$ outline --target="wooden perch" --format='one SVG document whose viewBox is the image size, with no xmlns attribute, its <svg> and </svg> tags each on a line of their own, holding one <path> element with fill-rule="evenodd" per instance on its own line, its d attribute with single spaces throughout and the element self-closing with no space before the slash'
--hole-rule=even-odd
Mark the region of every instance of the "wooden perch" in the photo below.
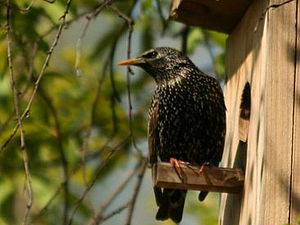
<svg viewBox="0 0 300 225">
<path fill-rule="evenodd" d="M 154 186 L 165 188 L 187 189 L 198 190 L 202 190 L 216 192 L 236 193 L 240 193 L 243 189 L 244 181 L 244 173 L 241 169 L 225 168 L 220 168 L 212 166 L 206 166 L 203 173 L 199 173 L 200 167 L 196 166 L 181 166 L 183 173 L 183 178 L 180 178 L 175 169 L 170 163 L 160 162 L 161 163 L 154 164 L 152 168 L 152 173 Z"/>
</svg>

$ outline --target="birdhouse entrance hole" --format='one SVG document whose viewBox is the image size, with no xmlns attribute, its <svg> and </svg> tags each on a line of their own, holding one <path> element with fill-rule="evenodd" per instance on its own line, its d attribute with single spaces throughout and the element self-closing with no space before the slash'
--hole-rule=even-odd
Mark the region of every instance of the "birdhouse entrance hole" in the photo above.
<svg viewBox="0 0 300 225">
<path fill-rule="evenodd" d="M 247 144 L 249 128 L 251 109 L 251 88 L 249 82 L 247 82 L 244 87 L 241 98 L 240 108 L 239 125 L 239 141 L 233 167 L 236 168 L 240 168 L 244 170 L 245 171 L 246 170 L 247 152 Z"/>
<path fill-rule="evenodd" d="M 240 109 L 239 126 L 239 135 L 240 139 L 242 142 L 246 142 L 248 137 L 249 125 L 251 109 L 251 90 L 249 82 L 247 82 L 244 87 L 241 99 Z"/>
</svg>

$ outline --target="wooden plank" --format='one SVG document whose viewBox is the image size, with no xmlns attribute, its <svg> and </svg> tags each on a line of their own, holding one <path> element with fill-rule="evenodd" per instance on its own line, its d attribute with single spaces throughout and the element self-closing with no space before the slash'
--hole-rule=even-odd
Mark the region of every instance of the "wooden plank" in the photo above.
<svg viewBox="0 0 300 225">
<path fill-rule="evenodd" d="M 261 203 L 264 210 L 261 214 L 260 224 L 284 224 L 289 223 L 291 174 L 293 138 L 294 84 L 295 80 L 294 50 L 296 37 L 296 1 L 292 1 L 287 4 L 282 5 L 276 8 L 268 10 L 266 16 L 268 20 L 267 28 L 267 35 L 268 43 L 267 47 L 266 78 L 266 90 L 264 98 L 266 99 L 266 106 L 265 113 L 266 119 L 265 130 L 266 134 L 262 183 L 263 186 L 261 198 Z M 268 3 L 271 5 L 285 2 L 285 0 L 272 0 Z"/>
<path fill-rule="evenodd" d="M 241 142 L 238 135 L 239 125 L 238 107 L 240 103 L 239 99 L 243 85 L 248 81 L 251 86 L 251 113 L 247 143 L 247 159 L 244 189 L 242 198 L 234 198 L 229 194 L 222 194 L 220 210 L 220 224 L 224 225 L 239 224 L 255 225 L 260 224 L 281 224 L 290 223 L 295 224 L 297 211 L 289 216 L 289 211 L 299 204 L 299 175 L 292 173 L 291 167 L 295 171 L 299 171 L 299 155 L 297 138 L 300 134 L 296 127 L 299 127 L 298 117 L 299 113 L 295 107 L 294 78 L 294 49 L 296 33 L 295 34 L 296 1 L 292 1 L 273 9 L 272 7 L 265 11 L 270 4 L 277 3 L 285 1 L 255 1 L 249 8 L 245 16 L 229 38 L 227 60 L 229 78 L 226 84 L 225 100 L 228 111 L 228 126 L 223 165 L 230 166 L 234 164 L 240 149 Z M 295 182 L 294 188 L 290 193 L 290 183 Z M 293 195 L 297 196 L 294 200 Z"/>
<path fill-rule="evenodd" d="M 202 190 L 216 192 L 236 193 L 240 193 L 243 189 L 244 177 L 244 172 L 240 169 L 224 168 L 220 168 L 213 166 L 206 166 L 203 173 L 199 173 L 200 167 L 196 166 L 181 166 L 183 176 L 181 177 L 178 175 L 173 165 L 169 163 L 162 162 L 154 165 L 152 171 L 153 178 L 153 182 L 154 186 L 165 188 L 187 189 L 198 190 Z"/>
<path fill-rule="evenodd" d="M 300 2 L 297 1 L 298 12 L 297 25 L 296 30 L 297 28 L 296 38 L 297 36 L 297 45 L 295 45 L 294 51 L 296 54 L 295 63 L 296 67 L 294 93 L 294 119 L 293 124 L 294 130 L 293 141 L 292 164 L 292 173 L 291 196 L 291 204 L 290 219 L 289 224 L 298 224 L 299 219 L 300 215 L 300 177 L 299 173 L 300 169 L 300 62 L 299 64 L 300 58 L 300 12 Z"/>
<path fill-rule="evenodd" d="M 238 3 L 234 0 L 210 1 L 212 0 L 172 0 L 169 18 L 189 25 L 200 26 L 204 28 L 226 33 L 230 33 L 238 22 L 242 16 L 249 5 L 251 4 L 252 0 L 240 0 Z"/>
<path fill-rule="evenodd" d="M 227 41 L 227 51 L 226 60 L 228 77 L 226 82 L 225 91 L 225 99 L 227 110 L 227 129 L 225 146 L 225 150 L 222 161 L 222 166 L 231 167 L 237 164 L 246 168 L 243 194 L 240 196 L 236 196 L 229 194 L 222 194 L 221 199 L 219 219 L 219 224 L 224 225 L 240 224 L 255 225 L 260 224 L 257 219 L 259 216 L 259 210 L 263 210 L 260 206 L 260 188 L 263 186 L 261 178 L 261 170 L 263 162 L 264 142 L 265 137 L 263 128 L 265 123 L 264 112 L 264 103 L 263 98 L 265 90 L 265 73 L 266 47 L 265 19 L 259 20 L 262 14 L 266 5 L 266 1 L 255 1 L 248 9 L 245 15 Z M 240 132 L 242 128 L 240 110 L 242 95 L 247 82 L 250 84 L 251 109 L 251 115 L 248 125 L 248 134 L 241 136 Z"/>
</svg>

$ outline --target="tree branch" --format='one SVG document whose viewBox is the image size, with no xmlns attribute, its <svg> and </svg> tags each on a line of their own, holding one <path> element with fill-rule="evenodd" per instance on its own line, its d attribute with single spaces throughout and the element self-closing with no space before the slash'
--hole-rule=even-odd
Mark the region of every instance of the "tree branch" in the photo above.
<svg viewBox="0 0 300 225">
<path fill-rule="evenodd" d="M 126 15 L 120 11 L 117 7 L 112 5 L 108 7 L 110 8 L 116 12 L 126 23 L 128 27 L 127 47 L 127 59 L 131 58 L 131 51 L 132 37 L 134 22 L 134 20 L 130 17 L 132 12 L 134 8 L 138 2 L 138 0 L 135 0 L 129 11 L 127 15 Z M 127 83 L 128 113 L 128 117 L 129 129 L 132 141 L 132 143 L 139 155 L 142 155 L 142 151 L 139 149 L 137 145 L 134 137 L 132 123 L 133 119 L 132 112 L 131 83 L 130 75 L 133 74 L 133 73 L 130 67 L 128 65 L 127 70 Z"/>
<path fill-rule="evenodd" d="M 75 74 L 79 76 L 80 74 L 80 63 L 81 49 L 81 45 L 82 41 L 86 34 L 89 26 L 92 19 L 95 19 L 104 8 L 114 0 L 104 0 L 98 7 L 91 12 L 88 13 L 88 15 L 86 15 L 86 24 L 85 24 L 78 40 L 77 41 L 76 46 L 75 65 Z"/>
<path fill-rule="evenodd" d="M 25 190 L 27 193 L 28 197 L 26 205 L 26 208 L 23 220 L 23 224 L 26 225 L 28 224 L 28 220 L 30 211 L 32 206 L 33 200 L 32 188 L 31 183 L 31 174 L 30 176 L 28 157 L 25 141 L 25 133 L 20 112 L 20 105 L 17 87 L 16 86 L 16 78 L 15 80 L 13 65 L 11 51 L 11 24 L 10 20 L 11 12 L 11 4 L 10 0 L 6 0 L 7 8 L 7 33 L 6 37 L 7 43 L 7 56 L 9 67 L 10 78 L 12 91 L 13 93 L 13 97 L 15 113 L 16 114 L 18 127 L 20 127 L 20 145 L 25 172 Z"/>
<path fill-rule="evenodd" d="M 66 17 L 68 13 L 72 0 L 68 0 L 66 6 L 65 10 L 63 14 L 60 18 L 61 22 L 57 32 L 48 52 L 46 58 L 39 74 L 34 84 L 33 92 L 32 93 L 30 97 L 26 107 L 24 111 L 20 117 L 20 121 L 23 121 L 24 118 L 28 118 L 30 115 L 30 110 L 33 103 L 33 101 L 36 95 L 37 90 L 39 87 L 40 82 L 44 74 L 46 69 L 48 66 L 53 52 L 61 36 L 62 31 L 65 26 L 66 22 Z M 0 148 L 0 153 L 2 152 L 4 148 L 6 148 L 9 143 L 15 135 L 17 131 L 20 127 L 20 123 L 18 122 L 14 129 L 9 137 Z M 9 3 L 9 0 L 6 1 Z"/>
<path fill-rule="evenodd" d="M 105 221 L 109 219 L 117 214 L 118 214 L 124 210 L 125 209 L 129 207 L 130 203 L 130 201 L 128 201 L 128 202 L 119 207 L 107 214 L 102 216 L 101 220 L 98 221 L 93 224 L 96 225 L 100 224 Z"/>
</svg>

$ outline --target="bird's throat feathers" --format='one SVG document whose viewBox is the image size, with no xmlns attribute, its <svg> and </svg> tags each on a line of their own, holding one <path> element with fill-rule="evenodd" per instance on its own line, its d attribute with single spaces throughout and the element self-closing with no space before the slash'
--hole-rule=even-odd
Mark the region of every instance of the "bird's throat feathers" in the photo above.
<svg viewBox="0 0 300 225">
<path fill-rule="evenodd" d="M 171 87 L 176 85 L 180 85 L 181 87 L 181 84 L 186 78 L 187 80 L 188 74 L 179 74 L 181 75 L 172 76 L 171 75 L 169 79 L 165 79 L 156 81 L 158 85 L 165 87 Z"/>
<path fill-rule="evenodd" d="M 164 68 L 163 70 L 157 69 L 155 72 L 146 70 L 154 79 L 156 81 L 157 85 L 169 86 L 173 86 L 175 84 L 181 84 L 184 80 L 189 79 L 189 78 L 192 74 L 193 73 L 191 69 L 184 66 L 181 66 L 175 67 L 172 65 L 171 67 L 170 65 L 165 67 Z M 191 65 L 191 67 L 193 66 L 194 68 L 194 65 Z"/>
</svg>

